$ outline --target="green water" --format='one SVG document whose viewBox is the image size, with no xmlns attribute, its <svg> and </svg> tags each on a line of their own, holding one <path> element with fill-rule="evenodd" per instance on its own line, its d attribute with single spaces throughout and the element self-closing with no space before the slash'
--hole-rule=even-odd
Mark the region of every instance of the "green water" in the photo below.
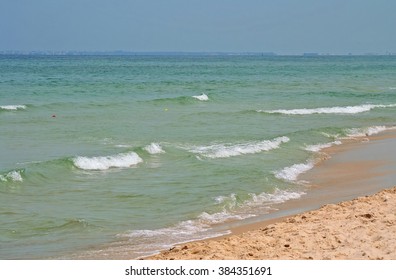
<svg viewBox="0 0 396 280">
<path fill-rule="evenodd" d="M 82 255 L 105 244 L 128 244 L 130 256 L 134 257 L 150 253 L 175 243 L 225 233 L 214 229 L 220 223 L 265 215 L 277 203 L 300 197 L 310 190 L 298 183 L 297 175 L 311 168 L 316 153 L 305 149 L 309 146 L 336 142 L 340 138 L 361 133 L 374 133 L 396 124 L 396 56 L 333 57 L 187 56 L 31 56 L 0 56 L 0 259 L 55 258 Z"/>
</svg>

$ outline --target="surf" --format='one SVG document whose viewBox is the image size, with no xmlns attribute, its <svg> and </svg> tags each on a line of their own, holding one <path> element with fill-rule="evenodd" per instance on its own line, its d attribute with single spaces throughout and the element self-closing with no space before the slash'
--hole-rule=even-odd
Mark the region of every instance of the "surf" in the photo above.
<svg viewBox="0 0 396 280">
<path fill-rule="evenodd" d="M 227 196 L 219 196 L 212 199 L 220 210 L 211 212 L 205 211 L 199 214 L 196 218 L 179 222 L 171 226 L 155 229 L 140 229 L 132 230 L 116 235 L 121 239 L 128 239 L 128 245 L 133 247 L 137 255 L 148 255 L 156 253 L 175 244 L 194 241 L 221 236 L 231 233 L 231 231 L 226 229 L 219 230 L 214 229 L 214 226 L 229 222 L 238 221 L 266 214 L 275 210 L 274 205 L 297 199 L 306 194 L 304 192 L 276 189 L 272 192 L 265 192 L 258 194 L 250 193 L 246 200 L 240 199 L 237 194 L 233 193 Z"/>
<path fill-rule="evenodd" d="M 150 154 L 153 155 L 165 153 L 165 152 L 159 143 L 154 143 L 154 142 L 150 144 L 144 147 L 143 146 L 143 151 L 144 150 Z"/>
<path fill-rule="evenodd" d="M 123 153 L 115 155 L 107 156 L 87 157 L 79 156 L 72 159 L 74 166 L 80 169 L 85 170 L 107 170 L 111 168 L 127 168 L 136 165 L 144 161 L 139 156 L 139 155 L 134 152 L 127 153 Z"/>
<path fill-rule="evenodd" d="M 314 167 L 315 164 L 313 160 L 308 160 L 307 162 L 303 163 L 297 163 L 274 172 L 275 177 L 278 179 L 283 180 L 289 182 L 297 182 L 298 176 L 310 170 Z"/>
<path fill-rule="evenodd" d="M 24 181 L 23 177 L 23 173 L 26 171 L 24 169 L 20 169 L 18 170 L 12 170 L 3 174 L 0 174 L 0 182 L 22 182 Z"/>
<path fill-rule="evenodd" d="M 272 114 L 297 115 L 301 115 L 322 114 L 356 114 L 370 111 L 377 108 L 391 108 L 396 107 L 396 104 L 383 105 L 381 104 L 377 105 L 369 104 L 364 105 L 350 106 L 342 107 L 336 106 L 338 107 L 326 107 L 307 109 L 308 108 L 298 109 L 289 109 L 267 110 L 257 110 L 257 112 L 262 112 Z"/>
<path fill-rule="evenodd" d="M 191 96 L 194 98 L 200 101 L 208 101 L 209 99 L 209 97 L 204 93 L 200 94 L 202 95 Z"/>
<path fill-rule="evenodd" d="M 27 106 L 25 105 L 0 105 L 0 109 L 3 110 L 8 111 L 12 111 L 23 110 L 27 108 Z"/>
<path fill-rule="evenodd" d="M 189 151 L 198 155 L 208 158 L 214 159 L 221 158 L 225 158 L 243 155 L 249 154 L 253 154 L 265 151 L 268 151 L 279 148 L 281 144 L 289 142 L 291 140 L 287 137 L 283 136 L 271 140 L 255 141 L 243 143 L 235 144 L 217 144 L 206 146 L 196 146 L 189 149 Z"/>
</svg>

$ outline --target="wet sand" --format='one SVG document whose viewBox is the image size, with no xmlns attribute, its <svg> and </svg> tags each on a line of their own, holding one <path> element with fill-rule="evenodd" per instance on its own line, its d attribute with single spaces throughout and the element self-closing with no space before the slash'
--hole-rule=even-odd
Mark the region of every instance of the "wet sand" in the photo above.
<svg viewBox="0 0 396 280">
<path fill-rule="evenodd" d="M 300 180 L 309 181 L 307 195 L 297 200 L 293 200 L 278 206 L 278 210 L 268 215 L 260 222 L 237 227 L 230 225 L 233 234 L 225 237 L 178 245 L 149 259 L 343 259 L 396 259 L 396 187 L 396 142 L 396 130 L 391 130 L 372 137 L 364 137 L 343 141 L 342 145 L 332 147 L 322 150 L 322 156 L 327 159 L 320 162 L 310 171 L 299 177 Z"/>
</svg>

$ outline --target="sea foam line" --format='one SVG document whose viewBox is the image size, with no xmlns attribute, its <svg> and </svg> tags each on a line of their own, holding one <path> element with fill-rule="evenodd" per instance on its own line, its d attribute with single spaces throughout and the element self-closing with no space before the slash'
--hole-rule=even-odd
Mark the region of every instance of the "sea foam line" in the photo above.
<svg viewBox="0 0 396 280">
<path fill-rule="evenodd" d="M 313 168 L 315 164 L 314 160 L 310 159 L 305 163 L 299 163 L 282 169 L 274 172 L 276 178 L 290 182 L 297 182 L 298 176 L 308 171 Z M 347 137 L 339 139 L 349 139 L 355 137 L 361 137 L 374 135 L 382 132 L 388 130 L 396 129 L 396 127 L 376 126 L 361 128 L 352 128 L 346 130 Z M 318 152 L 325 148 L 330 147 L 334 145 L 340 145 L 343 143 L 339 140 L 337 140 L 332 142 L 323 144 L 310 145 L 305 148 L 308 151 L 314 152 Z"/>
<path fill-rule="evenodd" d="M 2 105 L 1 107 L 0 105 L 0 109 L 5 110 L 13 110 L 26 109 L 26 105 Z"/>
<path fill-rule="evenodd" d="M 22 172 L 23 174 L 24 170 L 13 170 L 4 174 L 0 174 L 0 181 L 5 182 L 23 182 Z"/>
<path fill-rule="evenodd" d="M 147 152 L 152 155 L 164 153 L 166 152 L 164 151 L 159 143 L 152 143 L 148 145 L 143 148 L 143 150 L 147 151 Z"/>
<path fill-rule="evenodd" d="M 268 151 L 279 148 L 281 144 L 290 141 L 289 137 L 283 136 L 284 137 L 279 137 L 272 140 L 267 140 L 256 142 L 250 142 L 238 144 L 218 144 L 207 146 L 200 146 L 189 149 L 189 151 L 203 156 L 209 158 L 225 158 L 247 154 L 252 154 L 261 152 Z"/>
<path fill-rule="evenodd" d="M 261 214 L 264 214 L 257 211 L 257 207 L 263 208 L 263 204 L 268 211 L 268 206 L 270 205 L 282 203 L 293 199 L 297 199 L 306 193 L 300 192 L 275 189 L 274 193 L 249 194 L 250 199 L 239 204 L 237 195 L 234 193 L 228 196 L 221 196 L 214 198 L 217 204 L 223 204 L 223 210 L 218 212 L 212 213 L 203 212 L 195 219 L 180 222 L 174 226 L 169 227 L 156 230 L 134 230 L 120 236 L 129 237 L 144 236 L 148 237 L 159 236 L 166 234 L 188 236 L 193 235 L 199 232 L 205 232 L 213 225 L 226 222 L 232 220 L 240 220 Z"/>
<path fill-rule="evenodd" d="M 310 170 L 314 167 L 315 164 L 313 160 L 309 160 L 305 163 L 301 163 L 293 165 L 274 172 L 274 174 L 276 178 L 290 182 L 296 182 L 299 175 L 300 175 Z"/>
<path fill-rule="evenodd" d="M 383 105 L 381 104 L 377 105 L 369 104 L 365 104 L 363 105 L 352 106 L 340 107 L 326 107 L 309 109 L 303 108 L 305 109 L 291 109 L 269 110 L 257 110 L 257 112 L 262 112 L 274 114 L 299 115 L 322 114 L 355 114 L 369 111 L 376 108 L 387 108 L 396 107 L 396 104 Z"/>
<path fill-rule="evenodd" d="M 134 152 L 130 152 L 128 153 L 124 153 L 110 156 L 92 157 L 85 157 L 79 156 L 72 159 L 74 165 L 78 168 L 84 170 L 106 170 L 112 168 L 124 168 L 132 166 L 142 162 L 143 160 Z"/>
<path fill-rule="evenodd" d="M 373 127 L 359 128 L 354 128 L 348 129 L 346 130 L 347 136 L 347 138 L 359 137 L 370 136 L 389 130 L 395 129 L 396 127 L 376 126 L 371 126 Z"/>
<path fill-rule="evenodd" d="M 191 96 L 194 98 L 201 101 L 208 101 L 209 99 L 209 97 L 204 93 L 200 94 L 202 95 L 195 96 Z"/>
<path fill-rule="evenodd" d="M 341 145 L 342 143 L 341 141 L 337 140 L 336 141 L 328 143 L 319 144 L 311 145 L 306 146 L 305 149 L 306 151 L 315 152 L 319 152 L 324 149 L 327 148 L 331 147 L 335 145 Z"/>
<path fill-rule="evenodd" d="M 173 226 L 152 230 L 134 230 L 118 235 L 121 238 L 129 238 L 129 243 L 133 244 L 134 251 L 143 254 L 149 254 L 179 243 L 183 243 L 213 237 L 224 235 L 230 233 L 230 230 L 219 231 L 215 231 L 212 226 L 231 221 L 240 220 L 266 213 L 271 209 L 270 205 L 282 203 L 288 200 L 299 198 L 306 193 L 301 192 L 289 191 L 276 189 L 273 193 L 250 194 L 250 199 L 244 202 L 240 203 L 236 194 L 232 194 L 228 196 L 220 196 L 215 198 L 216 204 L 223 204 L 223 210 L 211 214 L 206 212 L 201 213 L 196 219 L 188 220 L 180 222 Z"/>
</svg>

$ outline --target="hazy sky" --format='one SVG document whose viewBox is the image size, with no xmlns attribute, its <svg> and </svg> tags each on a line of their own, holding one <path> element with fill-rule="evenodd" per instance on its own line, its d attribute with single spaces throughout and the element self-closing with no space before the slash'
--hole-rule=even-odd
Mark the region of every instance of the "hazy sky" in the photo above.
<svg viewBox="0 0 396 280">
<path fill-rule="evenodd" d="M 0 51 L 11 50 L 29 51 L 34 50 L 47 50 L 112 51 L 116 50 L 135 51 L 174 51 L 275 52 L 281 54 L 294 54 L 306 52 L 333 53 L 364 53 L 369 52 L 382 53 L 389 52 L 396 53 L 396 0 L 204 0 L 0 0 Z"/>
</svg>

